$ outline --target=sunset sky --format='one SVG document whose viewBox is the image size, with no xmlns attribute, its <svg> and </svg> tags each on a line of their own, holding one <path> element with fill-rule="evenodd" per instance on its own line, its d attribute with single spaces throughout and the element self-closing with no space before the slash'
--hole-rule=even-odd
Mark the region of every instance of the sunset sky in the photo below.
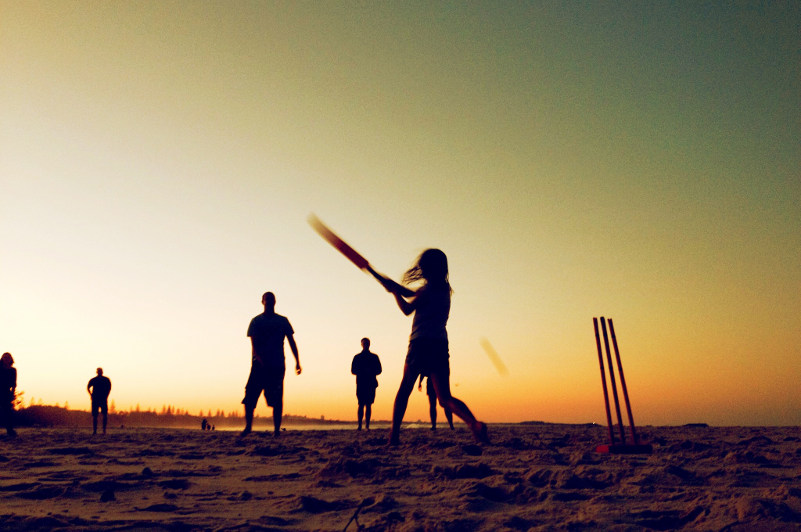
<svg viewBox="0 0 801 532">
<path fill-rule="evenodd" d="M 314 212 L 386 274 L 398 279 L 425 247 L 440 247 L 449 257 L 454 294 L 449 328 L 453 390 L 485 421 L 605 422 L 592 317 L 613 317 L 636 421 L 641 424 L 801 425 L 801 5 L 797 2 L 267 2 L 223 1 L 51 2 L 0 0 L 0 349 L 14 355 L 24 398 L 88 409 L 87 383 L 99 365 L 112 380 L 116 407 L 239 410 L 251 357 L 246 325 L 261 309 L 261 293 L 270 290 L 295 329 L 304 374 L 285 378 L 285 413 L 355 420 L 355 380 L 349 366 L 363 336 L 369 337 L 384 366 L 373 415 L 388 420 L 400 377 L 411 324 L 380 285 L 333 250 L 307 225 Z M 426 396 L 414 391 L 406 420 L 427 419 Z M 486 337 L 510 371 L 501 376 L 481 346 Z M 262 400 L 256 414 L 270 414 Z"/>
</svg>

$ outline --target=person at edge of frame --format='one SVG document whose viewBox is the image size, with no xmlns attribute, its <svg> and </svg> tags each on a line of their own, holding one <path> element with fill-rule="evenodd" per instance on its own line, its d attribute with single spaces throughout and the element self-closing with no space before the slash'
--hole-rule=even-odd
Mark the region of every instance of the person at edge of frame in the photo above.
<svg viewBox="0 0 801 532">
<path fill-rule="evenodd" d="M 0 359 L 0 419 L 5 427 L 9 438 L 14 438 L 17 434 L 13 427 L 13 417 L 17 380 L 17 369 L 13 367 L 14 361 L 11 353 L 5 352 Z"/>
</svg>

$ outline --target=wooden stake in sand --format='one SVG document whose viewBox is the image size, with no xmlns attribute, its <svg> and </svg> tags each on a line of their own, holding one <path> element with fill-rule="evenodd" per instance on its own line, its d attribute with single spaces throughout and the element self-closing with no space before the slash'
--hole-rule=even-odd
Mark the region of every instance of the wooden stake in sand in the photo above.
<svg viewBox="0 0 801 532">
<path fill-rule="evenodd" d="M 603 358 L 603 352 L 600 341 L 600 336 L 597 318 L 593 318 L 597 350 L 601 376 L 605 410 L 609 435 L 609 441 L 611 445 L 615 445 L 615 438 L 610 409 L 607 384 Z"/>
<path fill-rule="evenodd" d="M 598 318 L 593 318 L 603 390 L 605 410 L 609 429 L 609 444 L 596 446 L 596 452 L 607 453 L 652 453 L 652 445 L 640 443 L 635 426 L 622 365 L 612 320 L 608 320 L 623 394 L 632 436 L 632 443 L 627 443 L 621 409 L 619 401 L 609 340 L 605 317 L 600 317 L 600 328 L 603 335 L 607 358 L 609 378 L 613 396 L 620 434 L 620 443 L 616 442 L 615 434 L 611 415 L 604 364 L 603 350 L 601 346 L 598 322 Z"/>
</svg>

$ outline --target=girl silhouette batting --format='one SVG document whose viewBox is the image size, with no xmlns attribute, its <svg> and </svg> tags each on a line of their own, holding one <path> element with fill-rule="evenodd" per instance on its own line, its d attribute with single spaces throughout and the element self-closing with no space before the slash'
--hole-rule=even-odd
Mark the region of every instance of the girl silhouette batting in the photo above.
<svg viewBox="0 0 801 532">
<path fill-rule="evenodd" d="M 417 281 L 423 281 L 423 285 L 414 292 L 390 282 L 383 283 L 386 289 L 393 294 L 400 309 L 406 315 L 414 314 L 412 327 L 402 380 L 394 402 L 392 425 L 389 444 L 396 446 L 399 442 L 399 431 L 407 406 L 409 397 L 419 375 L 427 375 L 433 385 L 442 408 L 448 409 L 460 418 L 468 425 L 477 441 L 489 443 L 486 424 L 477 420 L 464 402 L 451 395 L 449 379 L 450 375 L 448 341 L 446 326 L 449 315 L 452 291 L 448 278 L 447 256 L 440 249 L 426 249 L 413 265 L 403 276 L 403 284 L 408 285 Z"/>
</svg>

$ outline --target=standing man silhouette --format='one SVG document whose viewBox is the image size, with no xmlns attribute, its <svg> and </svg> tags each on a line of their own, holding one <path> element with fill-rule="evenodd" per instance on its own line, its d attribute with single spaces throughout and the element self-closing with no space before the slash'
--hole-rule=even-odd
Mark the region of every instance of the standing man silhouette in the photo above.
<svg viewBox="0 0 801 532">
<path fill-rule="evenodd" d="M 296 362 L 295 369 L 296 374 L 300 375 L 302 371 L 299 360 L 298 349 L 294 339 L 294 331 L 288 319 L 275 313 L 276 298 L 272 292 L 265 292 L 262 297 L 264 312 L 252 318 L 246 335 L 251 338 L 252 348 L 252 364 L 250 374 L 245 389 L 245 396 L 242 402 L 245 408 L 246 426 L 240 436 L 245 436 L 251 432 L 254 410 L 263 391 L 268 406 L 273 408 L 274 435 L 279 437 L 283 408 L 283 384 L 285 373 L 284 338 L 286 338 Z"/>
<path fill-rule="evenodd" d="M 97 434 L 98 413 L 101 412 L 103 417 L 102 424 L 103 434 L 106 434 L 107 421 L 108 415 L 108 405 L 107 401 L 111 390 L 111 380 L 103 375 L 103 369 L 99 367 L 96 371 L 97 375 L 88 382 L 87 390 L 91 398 L 91 408 L 93 420 L 93 435 Z"/>
<path fill-rule="evenodd" d="M 376 377 L 382 373 L 382 369 L 379 356 L 369 351 L 370 341 L 368 338 L 361 339 L 362 351 L 353 357 L 351 369 L 352 374 L 356 375 L 356 392 L 358 403 L 358 430 L 362 430 L 362 420 L 364 417 L 366 429 L 369 430 L 371 417 L 371 406 L 375 399 L 375 394 L 378 383 Z"/>
</svg>

